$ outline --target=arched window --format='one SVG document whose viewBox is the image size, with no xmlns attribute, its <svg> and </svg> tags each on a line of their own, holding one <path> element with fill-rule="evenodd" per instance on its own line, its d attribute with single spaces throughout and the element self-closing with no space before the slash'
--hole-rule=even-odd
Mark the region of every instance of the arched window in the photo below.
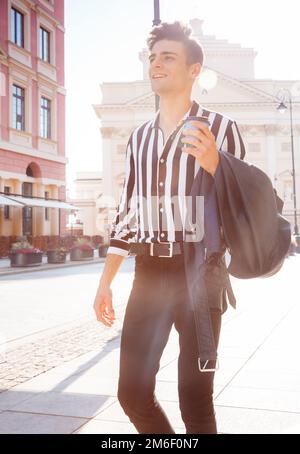
<svg viewBox="0 0 300 454">
<path fill-rule="evenodd" d="M 39 165 L 34 162 L 33 162 L 29 164 L 26 169 L 26 175 L 30 177 L 39 178 L 41 177 L 41 171 Z"/>
</svg>

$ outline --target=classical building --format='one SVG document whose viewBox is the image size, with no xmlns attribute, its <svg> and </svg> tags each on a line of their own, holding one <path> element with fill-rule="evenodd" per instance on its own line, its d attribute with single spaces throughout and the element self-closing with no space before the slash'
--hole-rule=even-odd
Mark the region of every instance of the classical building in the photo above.
<svg viewBox="0 0 300 454">
<path fill-rule="evenodd" d="M 256 54 L 252 48 L 244 48 L 237 44 L 232 44 L 225 40 L 203 34 L 202 21 L 194 18 L 190 23 L 194 34 L 202 43 L 206 57 L 203 73 L 194 87 L 193 98 L 205 108 L 221 112 L 237 121 L 246 145 L 246 159 L 259 167 L 267 173 L 278 193 L 284 200 L 284 214 L 293 224 L 293 197 L 290 119 L 288 111 L 283 115 L 278 112 L 279 99 L 283 99 L 288 107 L 287 99 L 281 89 L 288 89 L 292 94 L 294 116 L 293 121 L 294 131 L 295 161 L 298 205 L 300 205 L 300 96 L 300 81 L 261 79 L 255 78 L 255 58 Z M 128 138 L 131 132 L 136 126 L 153 118 L 155 111 L 155 101 L 148 76 L 148 50 L 144 49 L 138 54 L 143 67 L 143 79 L 130 82 L 106 82 L 101 85 L 103 98 L 101 105 L 94 105 L 95 112 L 101 121 L 101 131 L 103 143 L 103 195 L 112 196 L 118 203 L 123 182 L 125 165 L 124 155 Z"/>
<path fill-rule="evenodd" d="M 106 209 L 100 205 L 102 194 L 102 172 L 78 172 L 76 176 L 75 185 L 75 197 L 69 200 L 78 210 L 71 218 L 68 225 L 68 231 L 74 233 L 79 230 L 85 235 L 91 236 L 100 235 L 104 237 L 108 227 L 106 222 L 108 222 L 105 216 Z"/>
<path fill-rule="evenodd" d="M 65 155 L 65 99 L 64 76 L 64 0 L 0 0 L 0 236 L 25 235 L 35 236 L 40 235 L 61 235 L 65 232 L 66 212 L 71 206 L 65 203 L 65 167 L 67 161 Z"/>
</svg>

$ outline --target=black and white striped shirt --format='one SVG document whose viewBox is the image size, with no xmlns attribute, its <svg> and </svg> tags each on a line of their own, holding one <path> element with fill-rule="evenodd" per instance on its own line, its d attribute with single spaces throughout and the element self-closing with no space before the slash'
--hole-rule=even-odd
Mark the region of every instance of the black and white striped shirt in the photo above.
<svg viewBox="0 0 300 454">
<path fill-rule="evenodd" d="M 138 127 L 132 132 L 127 145 L 125 178 L 119 205 L 113 222 L 110 241 L 110 246 L 107 252 L 124 256 L 128 255 L 131 242 L 145 243 L 156 242 L 171 242 L 184 241 L 183 229 L 178 229 L 177 217 L 175 229 L 174 217 L 176 206 L 174 210 L 174 199 L 178 205 L 178 212 L 184 217 L 184 207 L 181 203 L 189 194 L 195 177 L 200 168 L 200 164 L 193 156 L 182 152 L 181 148 L 177 146 L 181 133 L 181 128 L 175 130 L 164 144 L 163 132 L 159 127 L 159 110 L 154 119 L 145 123 Z M 194 100 L 192 106 L 182 119 L 191 116 L 206 116 L 210 122 L 210 128 L 215 137 L 217 149 L 229 152 L 242 159 L 244 158 L 245 150 L 244 144 L 235 121 L 228 118 L 219 113 L 206 110 Z"/>
</svg>

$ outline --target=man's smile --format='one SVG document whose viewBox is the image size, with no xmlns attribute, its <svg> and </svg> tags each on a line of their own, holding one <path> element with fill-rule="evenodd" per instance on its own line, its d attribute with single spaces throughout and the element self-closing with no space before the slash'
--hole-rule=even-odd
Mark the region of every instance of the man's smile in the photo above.
<svg viewBox="0 0 300 454">
<path fill-rule="evenodd" d="M 158 74 L 154 74 L 152 77 L 152 79 L 158 79 L 167 77 L 166 75 L 159 73 Z"/>
</svg>

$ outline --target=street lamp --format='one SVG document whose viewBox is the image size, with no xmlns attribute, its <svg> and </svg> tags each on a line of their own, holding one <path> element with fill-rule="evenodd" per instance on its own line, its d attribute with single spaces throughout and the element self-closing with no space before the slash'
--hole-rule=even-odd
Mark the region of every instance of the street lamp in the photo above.
<svg viewBox="0 0 300 454">
<path fill-rule="evenodd" d="M 296 189 L 296 180 L 295 169 L 294 146 L 293 123 L 292 97 L 290 90 L 286 88 L 282 88 L 277 95 L 277 98 L 280 99 L 280 103 L 277 108 L 278 111 L 283 114 L 287 110 L 286 101 L 289 103 L 290 117 L 291 142 L 292 162 L 292 166 L 293 188 L 293 193 L 294 215 L 294 235 L 296 236 L 297 244 L 299 244 L 299 232 L 297 220 L 297 212 Z M 282 96 L 279 95 L 282 94 Z"/>
<path fill-rule="evenodd" d="M 154 0 L 154 15 L 153 26 L 156 26 L 160 24 L 161 23 L 160 16 L 160 0 Z"/>
<path fill-rule="evenodd" d="M 161 23 L 160 16 L 160 0 L 154 0 L 154 17 L 153 24 L 152 22 L 153 27 L 158 25 Z M 156 93 L 155 95 L 155 110 L 156 112 L 159 108 L 159 97 Z"/>
</svg>

